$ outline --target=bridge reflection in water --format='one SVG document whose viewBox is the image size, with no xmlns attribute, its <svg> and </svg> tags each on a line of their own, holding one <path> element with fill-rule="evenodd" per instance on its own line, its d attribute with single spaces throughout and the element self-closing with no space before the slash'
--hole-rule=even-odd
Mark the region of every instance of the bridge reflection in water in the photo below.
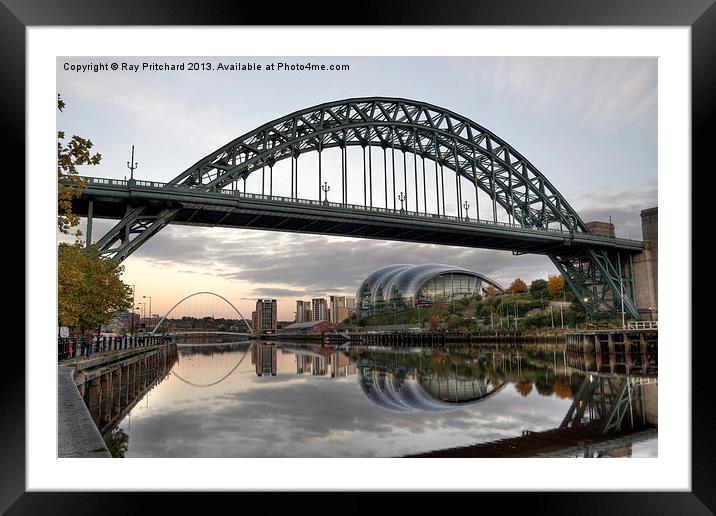
<svg viewBox="0 0 716 516">
<path fill-rule="evenodd" d="M 631 361 L 631 372 L 622 374 L 603 365 L 619 363 L 624 357 L 600 357 L 600 368 L 594 358 L 566 352 L 563 346 L 498 347 L 433 349 L 408 349 L 353 347 L 346 350 L 331 346 L 262 342 L 223 342 L 194 338 L 177 344 L 183 367 L 174 367 L 170 374 L 191 388 L 184 393 L 190 396 L 194 388 L 210 387 L 216 390 L 218 385 L 231 379 L 227 392 L 233 392 L 239 404 L 251 405 L 251 393 L 277 385 L 271 376 L 300 377 L 320 382 L 322 394 L 315 400 L 315 382 L 303 402 L 308 406 L 287 409 L 301 414 L 312 404 L 325 402 L 329 398 L 332 382 L 341 380 L 346 388 L 352 377 L 373 410 L 359 409 L 362 417 L 377 417 L 376 410 L 386 413 L 398 426 L 405 417 L 420 418 L 420 413 L 439 415 L 462 418 L 471 413 L 482 414 L 476 425 L 491 413 L 500 418 L 508 415 L 504 408 L 524 398 L 529 410 L 542 410 L 539 398 L 550 399 L 549 411 L 562 411 L 549 417 L 554 427 L 541 423 L 533 432 L 529 422 L 520 420 L 507 431 L 485 434 L 485 439 L 472 445 L 434 449 L 429 447 L 406 456 L 463 457 L 513 457 L 566 456 L 577 457 L 632 456 L 634 443 L 655 440 L 657 435 L 657 382 L 655 361 Z M 254 377 L 249 392 L 239 388 L 241 375 Z M 271 421 L 279 421 L 287 415 L 271 413 Z"/>
<path fill-rule="evenodd" d="M 446 354 L 434 353 L 431 361 L 423 362 L 423 354 L 412 355 L 386 351 L 357 352 L 360 385 L 367 397 L 385 410 L 396 412 L 411 411 L 446 412 L 483 402 L 495 396 L 510 383 L 523 395 L 531 393 L 533 382 L 540 394 L 571 398 L 572 402 L 559 427 L 538 432 L 525 431 L 518 437 L 417 454 L 413 457 L 465 457 L 614 456 L 631 455 L 632 443 L 656 439 L 657 417 L 657 383 L 655 354 L 648 357 L 618 356 L 598 356 L 561 352 L 562 367 L 558 367 L 555 347 L 552 364 L 543 363 L 548 351 L 531 349 L 506 353 L 498 350 L 451 350 Z M 615 369 L 628 369 L 632 374 L 614 373 Z"/>
</svg>

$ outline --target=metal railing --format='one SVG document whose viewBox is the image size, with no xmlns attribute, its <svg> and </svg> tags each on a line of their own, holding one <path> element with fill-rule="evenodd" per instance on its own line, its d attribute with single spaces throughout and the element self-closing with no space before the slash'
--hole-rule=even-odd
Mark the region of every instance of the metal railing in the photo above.
<svg viewBox="0 0 716 516">
<path fill-rule="evenodd" d="M 421 218 L 442 220 L 467 225 L 474 225 L 488 227 L 499 227 L 517 230 L 535 231 L 560 235 L 571 238 L 577 236 L 581 239 L 587 239 L 597 241 L 607 240 L 616 242 L 635 243 L 640 241 L 635 239 L 595 235 L 585 232 L 574 232 L 569 229 L 529 226 L 509 222 L 432 213 L 368 206 L 280 196 L 254 193 L 226 189 L 206 190 L 199 187 L 150 181 L 133 180 L 133 187 L 156 189 L 171 189 L 190 193 L 206 195 L 216 195 L 224 198 L 228 196 L 241 198 L 322 207 L 336 208 L 363 213 L 367 212 Z M 130 181 L 81 176 L 82 180 L 89 184 L 131 187 Z"/>
<path fill-rule="evenodd" d="M 627 330 L 642 330 L 646 329 L 649 330 L 654 330 L 658 329 L 658 321 L 632 321 L 627 323 Z"/>
<path fill-rule="evenodd" d="M 134 337 L 122 336 L 110 337 L 105 336 L 98 338 L 58 337 L 58 361 L 63 361 L 83 357 L 88 357 L 96 353 L 111 351 L 119 351 L 129 349 L 146 347 L 155 345 L 164 344 L 171 341 L 171 337 L 161 336 L 134 336 Z"/>
</svg>

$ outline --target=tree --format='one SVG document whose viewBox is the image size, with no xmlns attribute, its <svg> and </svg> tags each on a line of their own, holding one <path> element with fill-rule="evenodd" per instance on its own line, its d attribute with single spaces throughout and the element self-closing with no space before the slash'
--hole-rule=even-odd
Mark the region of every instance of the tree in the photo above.
<svg viewBox="0 0 716 516">
<path fill-rule="evenodd" d="M 433 330 L 437 329 L 440 325 L 443 319 L 443 317 L 436 314 L 434 314 L 429 317 L 428 323 L 429 321 L 429 324 Z"/>
<path fill-rule="evenodd" d="M 72 228 L 79 225 L 79 218 L 72 211 L 72 200 L 79 197 L 85 184 L 78 174 L 78 166 L 85 165 L 98 165 L 101 160 L 101 154 L 97 153 L 93 154 L 89 153 L 94 144 L 88 139 L 75 135 L 65 144 L 65 131 L 58 131 L 57 153 L 58 163 L 58 230 L 64 234 L 68 234 Z M 58 109 L 61 113 L 65 107 L 65 103 L 58 94 Z M 78 240 L 81 234 L 79 229 L 74 233 Z"/>
<path fill-rule="evenodd" d="M 437 297 L 432 305 L 430 309 L 430 314 L 438 316 L 441 320 L 445 317 L 448 312 L 448 306 L 443 297 Z"/>
<path fill-rule="evenodd" d="M 554 388 L 552 384 L 547 377 L 541 375 L 536 378 L 535 385 L 538 394 L 542 396 L 551 396 L 554 392 Z"/>
<path fill-rule="evenodd" d="M 561 376 L 556 376 L 554 382 L 554 392 L 559 399 L 564 399 L 568 398 L 572 396 L 572 391 L 569 384 L 569 379 L 565 377 Z"/>
<path fill-rule="evenodd" d="M 110 322 L 114 315 L 131 307 L 132 303 L 132 295 L 131 288 L 122 282 L 121 278 L 124 268 L 117 260 L 101 257 L 94 246 L 85 249 L 78 243 L 71 245 L 62 243 L 58 247 L 58 321 L 60 325 L 79 329 L 81 335 L 87 329 L 92 329 Z"/>
<path fill-rule="evenodd" d="M 516 390 L 521 396 L 526 397 L 533 391 L 533 387 L 531 382 L 522 380 L 518 380 L 514 385 Z"/>
<path fill-rule="evenodd" d="M 512 283 L 509 288 L 510 293 L 514 294 L 526 292 L 529 290 L 525 282 L 520 278 L 516 278 Z"/>
<path fill-rule="evenodd" d="M 554 299 L 556 299 L 562 296 L 564 292 L 565 283 L 562 277 L 557 275 L 549 276 L 547 283 L 547 290 L 550 296 Z"/>
<path fill-rule="evenodd" d="M 469 320 L 468 327 L 472 327 L 472 321 L 477 318 L 480 313 L 480 302 L 475 298 L 469 299 L 469 301 L 463 312 L 463 316 Z"/>
<path fill-rule="evenodd" d="M 457 315 L 451 314 L 448 316 L 447 323 L 448 329 L 452 330 L 456 330 L 460 328 L 463 324 L 463 319 Z"/>
<path fill-rule="evenodd" d="M 117 429 L 104 438 L 105 442 L 110 453 L 113 458 L 124 458 L 128 448 L 129 435 L 122 429 Z"/>
<path fill-rule="evenodd" d="M 548 291 L 548 283 L 543 279 L 537 279 L 530 284 L 529 291 L 533 299 L 537 300 L 547 297 Z"/>
<path fill-rule="evenodd" d="M 497 291 L 495 287 L 493 286 L 489 286 L 486 291 L 487 297 L 492 297 L 496 295 Z"/>
</svg>

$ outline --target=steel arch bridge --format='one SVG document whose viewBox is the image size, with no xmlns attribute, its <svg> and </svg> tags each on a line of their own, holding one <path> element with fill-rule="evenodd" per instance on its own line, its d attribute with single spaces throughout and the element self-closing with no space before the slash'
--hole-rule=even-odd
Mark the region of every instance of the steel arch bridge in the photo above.
<svg viewBox="0 0 716 516">
<path fill-rule="evenodd" d="M 198 295 L 210 295 L 218 298 L 222 300 L 232 308 L 239 316 L 248 329 L 248 333 L 242 333 L 236 332 L 232 333 L 228 332 L 224 332 L 223 333 L 237 335 L 245 335 L 254 336 L 256 335 L 252 327 L 250 326 L 241 313 L 228 299 L 216 293 L 208 291 L 199 291 L 186 296 L 173 305 L 159 321 L 149 334 L 154 334 L 169 315 L 179 306 L 187 300 Z M 209 332 L 212 333 L 222 333 L 222 332 Z M 207 332 L 199 332 L 203 334 Z M 181 331 L 177 333 L 182 333 Z"/>
<path fill-rule="evenodd" d="M 507 250 L 515 254 L 536 253 L 548 255 L 591 316 L 613 315 L 622 311 L 638 320 L 630 256 L 643 248 L 642 242 L 594 235 L 563 196 L 533 164 L 500 137 L 467 118 L 431 104 L 399 98 L 371 97 L 328 102 L 284 116 L 242 135 L 189 167 L 168 183 L 133 180 L 126 181 L 88 177 L 81 198 L 73 202 L 75 213 L 88 218 L 87 238 L 90 242 L 92 217 L 120 219 L 96 244 L 102 254 L 123 260 L 169 223 L 300 232 Z M 340 202 L 328 202 L 322 156 L 337 150 L 340 154 Z M 313 198 L 298 198 L 298 187 L 306 183 L 305 158 L 309 155 L 318 159 L 308 170 L 318 177 Z M 260 173 L 261 192 L 246 191 L 247 178 Z M 274 195 L 274 184 L 290 185 L 290 195 Z M 349 148 L 363 156 L 349 164 Z M 290 170 L 281 171 L 275 182 L 274 173 L 290 163 Z M 349 202 L 349 191 L 363 202 Z M 446 180 L 452 195 L 446 204 Z M 487 210 L 492 216 L 481 220 L 480 215 Z M 470 202 L 477 215 L 469 217 Z M 446 213 L 455 206 L 455 215 Z"/>
</svg>

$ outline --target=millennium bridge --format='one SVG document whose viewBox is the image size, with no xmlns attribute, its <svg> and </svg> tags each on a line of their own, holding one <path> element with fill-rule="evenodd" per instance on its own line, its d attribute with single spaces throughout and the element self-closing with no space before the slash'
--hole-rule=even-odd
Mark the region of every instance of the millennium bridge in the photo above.
<svg viewBox="0 0 716 516">
<path fill-rule="evenodd" d="M 621 313 L 638 320 L 632 257 L 644 248 L 643 242 L 591 233 L 587 225 L 552 184 L 531 162 L 496 134 L 461 115 L 427 103 L 399 98 L 371 97 L 334 101 L 298 111 L 263 125 L 231 141 L 184 170 L 168 183 L 138 180 L 132 176 L 127 180 L 85 177 L 81 196 L 73 201 L 73 212 L 88 219 L 86 239 L 91 244 L 93 218 L 113 219 L 119 222 L 95 244 L 102 255 L 123 260 L 168 224 L 271 230 L 506 250 L 514 254 L 535 253 L 549 256 L 574 294 L 592 317 L 611 316 Z M 338 159 L 324 159 L 325 153 L 340 154 L 340 181 L 332 193 L 341 200 L 329 200 L 324 161 L 335 167 Z M 247 190 L 247 179 L 260 176 L 260 191 Z M 290 185 L 290 195 L 276 195 L 273 187 Z M 299 185 L 303 193 L 311 189 L 316 194 L 299 197 Z"/>
</svg>

